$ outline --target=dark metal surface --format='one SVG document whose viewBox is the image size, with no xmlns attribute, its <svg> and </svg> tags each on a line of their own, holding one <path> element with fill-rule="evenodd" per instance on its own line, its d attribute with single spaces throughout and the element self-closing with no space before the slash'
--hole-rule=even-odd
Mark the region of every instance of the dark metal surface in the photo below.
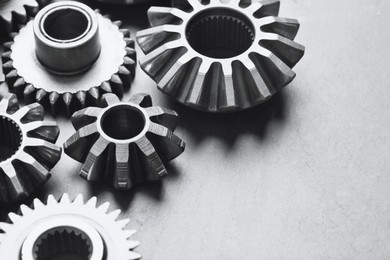
<svg viewBox="0 0 390 260">
<path fill-rule="evenodd" d="M 75 194 L 82 193 L 87 197 L 96 194 L 100 201 L 111 201 L 114 208 L 123 208 L 123 215 L 131 218 L 130 227 L 138 230 L 135 238 L 143 243 L 136 249 L 146 260 L 251 259 L 387 259 L 390 254 L 390 162 L 388 158 L 390 151 L 389 77 L 387 71 L 390 66 L 388 46 L 390 39 L 388 31 L 390 2 L 386 0 L 368 1 L 364 0 L 344 1 L 282 0 L 281 16 L 295 17 L 300 21 L 301 27 L 297 40 L 307 47 L 305 57 L 295 68 L 297 76 L 293 83 L 268 102 L 253 109 L 230 115 L 211 115 L 194 111 L 172 103 L 156 89 L 155 84 L 138 68 L 132 91 L 126 93 L 125 98 L 137 92 L 151 93 L 154 104 L 174 108 L 181 116 L 176 134 L 186 141 L 186 151 L 170 165 L 170 173 L 162 183 L 149 183 L 128 192 L 117 192 L 102 185 L 93 185 L 77 176 L 80 165 L 65 155 L 53 171 L 53 176 L 38 196 L 43 200 L 50 192 L 58 196 L 64 192 Z M 101 9 L 113 13 L 113 18 L 125 20 L 125 26 L 134 32 L 147 27 L 146 6 L 110 7 L 99 5 Z M 60 119 L 61 134 L 59 142 L 64 142 L 74 131 L 66 119 Z M 2 220 L 8 210 L 17 208 L 1 208 Z"/>
</svg>

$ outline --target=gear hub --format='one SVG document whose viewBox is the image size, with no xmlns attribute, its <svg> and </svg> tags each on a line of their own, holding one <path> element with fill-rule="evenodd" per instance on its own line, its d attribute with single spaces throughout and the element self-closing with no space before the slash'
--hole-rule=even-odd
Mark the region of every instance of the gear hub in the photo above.
<svg viewBox="0 0 390 260">
<path fill-rule="evenodd" d="M 56 123 L 43 121 L 44 113 L 43 107 L 37 103 L 26 106 L 20 109 L 15 95 L 9 94 L 0 100 L 0 204 L 6 204 L 13 203 L 25 198 L 30 195 L 51 177 L 49 172 L 59 160 L 61 156 L 62 149 L 54 144 L 57 139 L 60 131 Z"/>
<path fill-rule="evenodd" d="M 225 112 L 241 110 L 252 107 L 265 101 L 294 79 L 295 73 L 291 70 L 304 54 L 304 47 L 293 41 L 298 31 L 299 25 L 298 20 L 277 17 L 279 9 L 279 1 L 221 0 L 202 1 L 198 0 L 173 0 L 173 8 L 161 7 L 152 7 L 147 11 L 152 28 L 137 32 L 137 40 L 141 48 L 146 55 L 140 60 L 141 67 L 157 84 L 160 90 L 187 106 L 200 110 L 211 112 Z"/>
<path fill-rule="evenodd" d="M 96 105 L 101 95 L 105 93 L 114 93 L 121 97 L 124 90 L 130 88 L 132 78 L 135 73 L 135 64 L 136 54 L 134 48 L 134 41 L 130 39 L 130 32 L 125 29 L 120 29 L 121 21 L 113 22 L 108 18 L 94 11 L 84 4 L 72 1 L 63 1 L 48 5 L 39 12 L 34 20 L 29 22 L 12 41 L 5 44 L 5 52 L 2 56 L 3 62 L 3 71 L 11 91 L 24 98 L 27 103 L 38 102 L 45 106 L 49 106 L 54 115 L 63 110 L 70 116 L 74 112 L 89 105 Z"/>
<path fill-rule="evenodd" d="M 83 163 L 80 174 L 84 178 L 91 181 L 105 181 L 111 184 L 117 189 L 129 189 L 137 183 L 144 181 L 150 181 L 157 180 L 168 172 L 163 164 L 178 156 L 184 151 L 185 145 L 183 141 L 173 133 L 177 123 L 177 114 L 173 111 L 159 107 L 152 107 L 151 96 L 144 94 L 133 95 L 128 102 L 121 102 L 114 94 L 104 94 L 102 101 L 102 108 L 90 107 L 77 112 L 72 117 L 72 122 L 77 131 L 74 135 L 70 137 L 64 145 L 64 151 L 72 158 Z"/>
<path fill-rule="evenodd" d="M 58 202 L 51 194 L 48 198 L 46 205 L 36 198 L 33 203 L 33 209 L 23 205 L 20 208 L 21 215 L 12 213 L 9 214 L 10 223 L 0 223 L 0 228 L 3 232 L 0 236 L 0 254 L 3 259 L 41 260 L 66 259 L 117 260 L 131 260 L 138 259 L 142 256 L 132 251 L 140 243 L 130 240 L 135 231 L 125 229 L 129 219 L 117 220 L 121 210 L 117 210 L 107 213 L 110 203 L 105 203 L 96 208 L 96 197 L 91 198 L 85 205 L 82 195 L 78 195 L 74 201 L 70 200 L 68 195 L 64 194 Z"/>
</svg>

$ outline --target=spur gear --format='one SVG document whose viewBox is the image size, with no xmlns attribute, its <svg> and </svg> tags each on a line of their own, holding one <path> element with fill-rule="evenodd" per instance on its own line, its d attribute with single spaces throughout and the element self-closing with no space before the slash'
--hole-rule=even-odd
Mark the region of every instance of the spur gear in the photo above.
<svg viewBox="0 0 390 260">
<path fill-rule="evenodd" d="M 35 16 L 38 11 L 47 1 L 45 0 L 0 0 L 0 35 L 3 36 L 8 35 L 12 32 L 15 32 L 19 30 L 19 27 L 27 23 L 28 20 Z"/>
<path fill-rule="evenodd" d="M 57 140 L 60 130 L 56 123 L 43 121 L 44 115 L 43 107 L 37 103 L 31 104 L 19 109 L 18 101 L 15 95 L 9 94 L 1 98 L 0 105 L 0 204 L 7 204 L 16 202 L 27 197 L 47 181 L 50 176 L 49 172 L 59 160 L 61 156 L 62 149 L 54 144 Z"/>
<path fill-rule="evenodd" d="M 93 197 L 84 204 L 83 197 L 80 193 L 72 202 L 68 195 L 64 194 L 58 202 L 51 194 L 47 200 L 47 204 L 42 203 L 38 198 L 33 201 L 33 208 L 24 205 L 20 206 L 20 214 L 9 213 L 9 222 L 0 223 L 0 228 L 3 232 L 0 236 L 0 254 L 3 259 L 41 260 L 58 259 L 80 259 L 103 260 L 131 260 L 138 259 L 142 256 L 132 251 L 139 243 L 130 239 L 135 232 L 134 230 L 124 230 L 130 219 L 117 220 L 121 210 L 115 210 L 108 214 L 109 202 L 96 207 L 97 198 Z"/>
<path fill-rule="evenodd" d="M 128 189 L 140 182 L 157 180 L 168 172 L 163 164 L 179 156 L 185 150 L 185 143 L 173 133 L 177 123 L 177 115 L 174 111 L 160 107 L 152 107 L 152 100 L 148 94 L 139 94 L 132 96 L 128 102 L 121 102 L 114 94 L 105 94 L 102 99 L 102 108 L 90 107 L 77 112 L 72 117 L 72 122 L 77 132 L 64 143 L 64 152 L 74 159 L 83 163 L 80 174 L 84 179 L 92 181 L 105 181 L 111 184 L 117 189 Z"/>
<path fill-rule="evenodd" d="M 48 5 L 39 12 L 34 20 L 29 22 L 12 41 L 5 44 L 5 52 L 2 56 L 3 62 L 3 69 L 6 79 L 11 91 L 24 98 L 27 103 L 38 102 L 45 106 L 50 106 L 51 110 L 54 115 L 61 111 L 65 111 L 68 117 L 74 112 L 85 107 L 97 104 L 101 95 L 105 93 L 114 93 L 121 97 L 124 90 L 130 88 L 131 81 L 135 73 L 136 53 L 134 47 L 134 41 L 130 39 L 130 32 L 126 29 L 120 29 L 121 21 L 113 22 L 108 18 L 97 13 L 84 4 L 72 1 L 62 1 Z"/>
<path fill-rule="evenodd" d="M 299 25 L 297 20 L 277 17 L 279 9 L 279 1 L 271 0 L 258 1 L 242 0 L 213 0 L 209 1 L 191 0 L 173 0 L 173 8 L 161 7 L 151 7 L 148 11 L 151 28 L 138 32 L 136 38 L 141 48 L 146 55 L 140 60 L 141 67 L 157 84 L 161 91 L 171 96 L 184 105 L 200 110 L 211 112 L 225 112 L 241 110 L 252 107 L 265 101 L 294 79 L 295 73 L 291 70 L 304 54 L 304 47 L 293 41 L 298 31 Z"/>
</svg>

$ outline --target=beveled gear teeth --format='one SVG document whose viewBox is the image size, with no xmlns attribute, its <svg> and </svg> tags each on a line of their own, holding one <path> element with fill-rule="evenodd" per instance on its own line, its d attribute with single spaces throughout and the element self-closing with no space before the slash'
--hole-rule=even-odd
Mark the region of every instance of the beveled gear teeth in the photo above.
<svg viewBox="0 0 390 260">
<path fill-rule="evenodd" d="M 0 0 L 0 36 L 9 36 L 13 32 L 19 31 L 20 27 L 24 25 L 32 18 L 36 15 L 40 8 L 47 4 L 47 0 Z"/>
<path fill-rule="evenodd" d="M 61 147 L 55 145 L 60 132 L 59 128 L 55 122 L 50 122 L 42 121 L 44 117 L 44 112 L 43 108 L 40 104 L 36 103 L 23 107 L 19 109 L 18 101 L 15 95 L 9 94 L 1 98 L 0 105 L 0 204 L 7 204 L 16 202 L 29 196 L 37 189 L 49 179 L 50 175 L 50 171 L 60 159 L 62 151 Z"/>
<path fill-rule="evenodd" d="M 177 124 L 178 115 L 174 111 L 160 107 L 152 107 L 152 102 L 150 96 L 146 94 L 139 94 L 132 96 L 128 102 L 121 102 L 114 94 L 105 94 L 102 99 L 101 107 L 89 107 L 75 113 L 71 119 L 77 132 L 64 143 L 64 151 L 72 158 L 83 163 L 81 168 L 80 175 L 87 180 L 108 182 L 116 188 L 124 190 L 129 189 L 139 182 L 157 180 L 167 173 L 164 164 L 180 155 L 185 150 L 185 143 L 177 136 L 173 132 Z"/>
<path fill-rule="evenodd" d="M 78 255 L 81 259 L 132 260 L 140 259 L 141 255 L 133 251 L 140 243 L 131 239 L 137 231 L 126 229 L 129 219 L 119 219 L 120 209 L 109 212 L 109 202 L 97 206 L 97 198 L 93 197 L 84 203 L 83 195 L 79 194 L 73 201 L 68 194 L 64 194 L 58 201 L 53 195 L 49 195 L 45 204 L 40 199 L 34 199 L 32 206 L 21 205 L 18 213 L 9 213 L 7 222 L 0 222 L 0 255 L 6 259 L 18 259 L 21 254 L 27 259 L 50 259 L 54 255 L 60 257 L 64 254 Z M 50 238 L 52 243 L 47 243 Z"/>
<path fill-rule="evenodd" d="M 266 101 L 295 78 L 295 74 L 292 69 L 304 55 L 305 47 L 293 41 L 299 29 L 298 20 L 278 17 L 280 2 L 275 0 L 259 1 L 242 0 L 232 1 L 213 0 L 209 1 L 189 0 L 173 0 L 173 8 L 161 7 L 151 7 L 148 11 L 151 28 L 138 32 L 136 38 L 139 45 L 145 54 L 139 61 L 141 67 L 157 84 L 159 89 L 183 104 L 196 109 L 211 112 L 228 112 L 246 109 Z"/>
<path fill-rule="evenodd" d="M 63 76 L 58 76 L 47 71 L 41 72 L 46 69 L 41 65 L 36 65 L 32 62 L 35 66 L 41 68 L 40 72 L 44 73 L 43 78 L 50 81 L 51 83 L 34 82 L 35 78 L 29 80 L 30 72 L 15 65 L 15 58 L 21 48 L 15 51 L 15 42 L 21 41 L 21 36 L 26 37 L 33 32 L 33 21 L 31 21 L 17 34 L 12 34 L 12 40 L 4 44 L 4 52 L 1 56 L 3 64 L 2 67 L 5 78 L 10 90 L 27 103 L 38 102 L 45 107 L 49 107 L 52 114 L 55 115 L 63 113 L 70 117 L 76 111 L 89 106 L 96 106 L 101 96 L 106 93 L 113 93 L 120 97 L 122 97 L 125 90 L 130 89 L 132 81 L 135 75 L 136 59 L 135 43 L 130 37 L 130 30 L 121 28 L 121 21 L 112 21 L 102 16 L 99 11 L 95 11 L 100 19 L 100 26 L 108 26 L 107 23 L 111 24 L 109 29 L 105 28 L 104 32 L 109 31 L 112 29 L 117 30 L 122 36 L 124 50 L 122 63 L 115 68 L 115 72 L 107 77 L 103 75 L 101 81 L 95 85 L 82 86 L 78 89 L 79 83 L 76 79 L 72 81 Z M 74 91 L 66 92 L 65 87 L 60 90 L 52 90 L 55 85 L 59 86 L 69 81 L 78 87 L 73 87 Z M 92 68 L 81 74 L 90 77 L 86 73 L 91 73 Z M 28 60 L 36 60 L 34 53 Z M 105 46 L 101 50 L 107 51 L 109 46 Z M 25 65 L 21 62 L 19 62 L 20 67 Z M 118 39 L 117 34 L 113 38 Z M 120 53 L 118 50 L 114 53 Z M 117 49 L 117 46 L 112 47 Z M 93 68 L 97 67 L 94 64 Z"/>
</svg>

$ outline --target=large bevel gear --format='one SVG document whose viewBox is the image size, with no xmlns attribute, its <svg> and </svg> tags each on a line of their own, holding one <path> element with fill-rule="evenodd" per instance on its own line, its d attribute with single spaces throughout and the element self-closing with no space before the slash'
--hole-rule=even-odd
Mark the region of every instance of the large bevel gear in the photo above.
<svg viewBox="0 0 390 260">
<path fill-rule="evenodd" d="M 105 181 L 112 184 L 117 189 L 129 189 L 137 183 L 144 181 L 155 181 L 167 173 L 164 164 L 181 154 L 185 148 L 185 143 L 173 133 L 177 123 L 177 115 L 174 111 L 160 107 L 152 107 L 152 102 L 150 96 L 145 94 L 139 94 L 132 96 L 128 102 L 121 102 L 114 94 L 104 94 L 102 101 L 102 108 L 90 107 L 75 113 L 72 117 L 72 123 L 77 131 L 64 145 L 64 152 L 83 164 L 80 174 L 83 178 L 93 181 Z"/>
<path fill-rule="evenodd" d="M 131 260 L 138 259 L 142 256 L 132 251 L 140 243 L 130 240 L 135 231 L 125 229 L 130 219 L 117 220 L 121 211 L 117 210 L 107 213 L 109 206 L 108 202 L 96 207 L 97 198 L 93 197 L 84 204 L 83 195 L 78 195 L 72 202 L 65 193 L 58 202 L 51 194 L 48 198 L 46 205 L 36 198 L 33 203 L 33 208 L 24 205 L 20 206 L 20 214 L 9 213 L 9 222 L 0 223 L 0 228 L 3 232 L 0 236 L 0 254 L 2 259 L 42 260 L 51 259 L 80 259 L 103 260 Z"/>
<path fill-rule="evenodd" d="M 47 181 L 50 176 L 49 172 L 59 160 L 61 156 L 62 149 L 54 144 L 57 140 L 60 130 L 56 123 L 43 121 L 44 115 L 43 107 L 37 103 L 26 106 L 19 109 L 18 101 L 15 95 L 9 94 L 1 99 L 0 104 L 0 204 L 8 204 L 18 201 L 30 195 L 38 188 Z"/>
<path fill-rule="evenodd" d="M 200 110 L 211 112 L 220 112 L 242 110 L 256 105 L 263 102 L 292 81 L 296 74 L 291 70 L 304 54 L 304 47 L 293 41 L 300 25 L 297 20 L 277 17 L 279 9 L 279 1 L 271 0 L 258 1 L 242 0 L 211 0 L 207 1 L 193 0 L 173 0 L 173 8 L 161 7 L 151 7 L 148 11 L 149 21 L 153 27 L 137 33 L 137 40 L 141 48 L 146 55 L 140 61 L 141 68 L 158 84 L 159 89 L 185 105 Z"/>
<path fill-rule="evenodd" d="M 134 41 L 130 39 L 130 32 L 126 29 L 120 29 L 121 21 L 112 22 L 109 18 L 97 13 L 84 4 L 72 1 L 62 1 L 47 6 L 39 12 L 34 20 L 29 22 L 12 41 L 5 44 L 5 52 L 2 56 L 3 62 L 3 69 L 6 79 L 11 91 L 24 98 L 27 103 L 38 102 L 45 106 L 50 106 L 53 114 L 64 110 L 69 116 L 74 112 L 87 106 L 96 105 L 101 95 L 105 93 L 114 93 L 121 97 L 124 90 L 130 88 L 132 78 L 135 74 L 136 54 L 134 47 Z"/>
<path fill-rule="evenodd" d="M 35 16 L 41 6 L 42 7 L 47 1 L 45 0 L 0 0 L 0 36 L 8 35 L 12 32 L 18 31 L 20 26 L 26 24 L 28 20 Z"/>
</svg>

